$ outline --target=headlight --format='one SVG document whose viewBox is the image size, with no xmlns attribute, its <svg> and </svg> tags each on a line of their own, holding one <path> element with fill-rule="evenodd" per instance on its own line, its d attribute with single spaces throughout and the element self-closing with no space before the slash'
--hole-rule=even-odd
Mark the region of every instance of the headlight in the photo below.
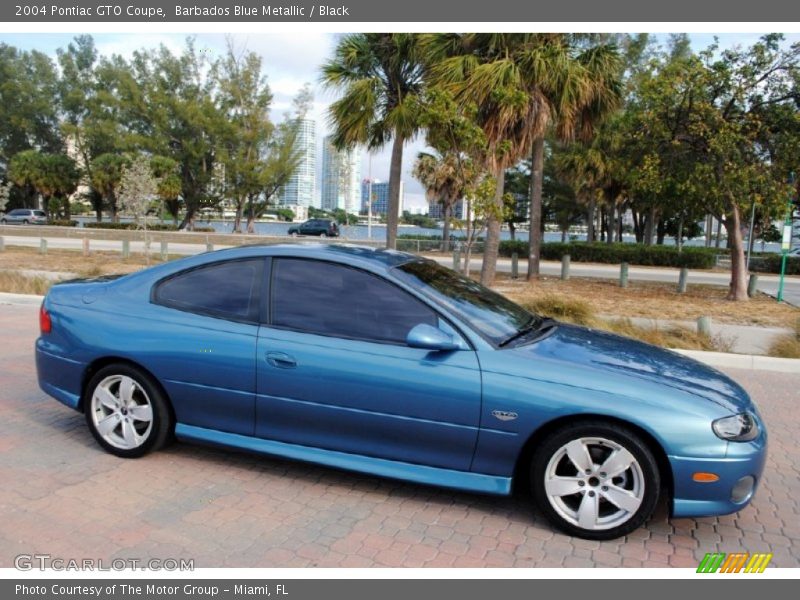
<svg viewBox="0 0 800 600">
<path fill-rule="evenodd" d="M 748 413 L 742 413 L 732 416 L 719 419 L 712 422 L 712 428 L 715 434 L 719 437 L 726 440 L 743 442 L 755 439 L 759 434 L 759 427 L 754 417 Z"/>
</svg>

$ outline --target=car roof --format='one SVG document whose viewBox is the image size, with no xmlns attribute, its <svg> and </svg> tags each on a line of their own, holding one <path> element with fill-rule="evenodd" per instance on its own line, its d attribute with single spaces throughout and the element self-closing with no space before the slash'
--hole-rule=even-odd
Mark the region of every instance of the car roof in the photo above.
<svg viewBox="0 0 800 600">
<path fill-rule="evenodd" d="M 299 243 L 295 244 L 254 244 L 208 252 L 172 261 L 140 271 L 131 274 L 118 280 L 118 285 L 125 286 L 146 280 L 151 281 L 188 269 L 220 261 L 259 257 L 286 257 L 325 260 L 363 268 L 375 272 L 385 272 L 396 266 L 417 260 L 425 260 L 416 255 L 404 252 L 353 244 Z"/>
<path fill-rule="evenodd" d="M 239 251 L 247 253 L 255 252 L 256 255 L 321 259 L 352 264 L 358 263 L 375 267 L 390 268 L 420 258 L 413 254 L 388 249 L 356 244 L 301 243 L 301 244 L 255 244 L 218 252 L 221 259 L 225 253 L 235 254 Z"/>
</svg>

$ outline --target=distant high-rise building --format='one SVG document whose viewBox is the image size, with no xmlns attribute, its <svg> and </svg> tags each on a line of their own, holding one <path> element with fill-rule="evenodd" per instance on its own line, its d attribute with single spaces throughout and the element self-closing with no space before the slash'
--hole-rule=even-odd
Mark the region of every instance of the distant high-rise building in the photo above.
<svg viewBox="0 0 800 600">
<path fill-rule="evenodd" d="M 301 154 L 300 162 L 296 171 L 283 188 L 280 198 L 280 205 L 286 205 L 313 206 L 316 188 L 316 144 L 315 121 L 310 119 L 300 119 L 295 122 L 298 128 L 296 144 Z"/>
<path fill-rule="evenodd" d="M 321 194 L 321 209 L 326 210 L 343 209 L 349 214 L 357 214 L 361 206 L 361 192 L 359 187 L 360 177 L 360 158 L 356 149 L 346 150 L 337 150 L 332 143 L 333 136 L 326 136 L 323 143 Z"/>
<path fill-rule="evenodd" d="M 372 185 L 372 214 L 379 214 L 384 215 L 388 214 L 389 198 L 389 183 L 373 180 Z M 368 209 L 367 203 L 369 196 L 369 179 L 364 179 L 361 185 L 361 213 L 367 213 Z M 402 215 L 404 200 L 404 186 L 402 180 L 400 183 L 400 199 L 398 211 L 398 216 Z"/>
<path fill-rule="evenodd" d="M 464 220 L 466 211 L 466 201 L 462 198 L 455 202 L 451 209 L 451 218 L 459 220 Z M 444 219 L 444 210 L 442 204 L 437 201 L 433 201 L 429 202 L 428 217 L 439 220 Z"/>
</svg>

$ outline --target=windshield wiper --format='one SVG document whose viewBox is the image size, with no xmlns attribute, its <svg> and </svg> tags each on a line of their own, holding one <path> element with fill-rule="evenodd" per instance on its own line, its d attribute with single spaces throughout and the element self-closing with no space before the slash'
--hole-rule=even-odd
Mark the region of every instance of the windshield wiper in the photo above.
<svg viewBox="0 0 800 600">
<path fill-rule="evenodd" d="M 542 328 L 545 323 L 552 321 L 552 319 L 547 319 L 539 317 L 531 317 L 528 322 L 517 330 L 516 332 L 499 343 L 497 347 L 504 347 L 514 341 Z"/>
</svg>

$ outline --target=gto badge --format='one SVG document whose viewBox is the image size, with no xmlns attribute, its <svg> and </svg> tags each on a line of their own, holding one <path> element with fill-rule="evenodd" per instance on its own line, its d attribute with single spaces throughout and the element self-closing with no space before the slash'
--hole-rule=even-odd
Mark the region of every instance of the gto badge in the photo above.
<svg viewBox="0 0 800 600">
<path fill-rule="evenodd" d="M 516 419 L 519 415 L 515 412 L 504 411 L 498 410 L 494 410 L 491 414 L 496 418 L 502 421 L 508 421 Z"/>
</svg>

